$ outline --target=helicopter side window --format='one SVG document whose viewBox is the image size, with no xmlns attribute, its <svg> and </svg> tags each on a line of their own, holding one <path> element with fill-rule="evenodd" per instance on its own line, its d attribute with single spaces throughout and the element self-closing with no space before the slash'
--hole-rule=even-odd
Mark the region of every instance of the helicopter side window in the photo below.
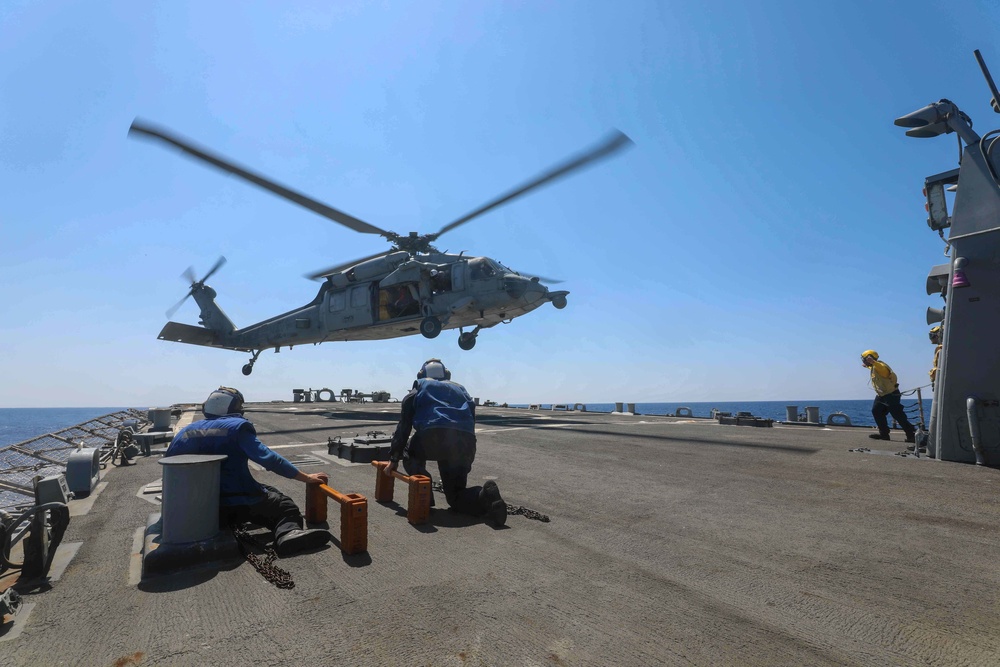
<svg viewBox="0 0 1000 667">
<path fill-rule="evenodd" d="M 352 308 L 356 308 L 363 307 L 367 304 L 368 298 L 366 287 L 363 285 L 359 285 L 351 288 L 351 304 Z"/>
<path fill-rule="evenodd" d="M 335 312 L 344 310 L 346 307 L 346 293 L 343 289 L 339 291 L 331 292 L 329 304 L 330 304 L 330 312 Z"/>
<path fill-rule="evenodd" d="M 469 261 L 470 272 L 470 276 L 472 280 L 486 280 L 495 277 L 496 271 L 492 265 L 483 258 L 478 258 Z"/>
</svg>

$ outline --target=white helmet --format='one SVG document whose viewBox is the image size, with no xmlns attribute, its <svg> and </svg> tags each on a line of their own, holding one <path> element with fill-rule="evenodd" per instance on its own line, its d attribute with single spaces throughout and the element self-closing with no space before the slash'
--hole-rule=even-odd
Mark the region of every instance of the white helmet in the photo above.
<svg viewBox="0 0 1000 667">
<path fill-rule="evenodd" d="M 244 397 L 238 390 L 226 387 L 221 387 L 217 390 L 213 391 L 203 405 L 203 412 L 206 418 L 215 418 L 225 416 L 231 414 L 243 414 L 244 410 Z"/>
<path fill-rule="evenodd" d="M 433 358 L 426 361 L 422 366 L 417 375 L 417 379 L 422 379 L 427 378 L 441 380 L 450 380 L 452 374 L 446 368 L 441 360 L 436 358 Z"/>
</svg>

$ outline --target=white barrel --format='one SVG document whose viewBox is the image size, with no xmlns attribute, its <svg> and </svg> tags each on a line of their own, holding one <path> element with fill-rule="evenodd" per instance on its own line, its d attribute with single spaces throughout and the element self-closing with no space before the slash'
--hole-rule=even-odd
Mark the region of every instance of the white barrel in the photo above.
<svg viewBox="0 0 1000 667">
<path fill-rule="evenodd" d="M 180 455 L 161 458 L 159 462 L 163 467 L 162 492 L 162 543 L 178 544 L 210 539 L 219 532 L 218 516 L 219 512 L 221 462 L 226 459 L 227 455 Z"/>
<path fill-rule="evenodd" d="M 171 410 L 168 408 L 150 408 L 148 411 L 148 417 L 152 424 L 149 430 L 156 431 L 166 431 L 171 430 Z"/>
<path fill-rule="evenodd" d="M 623 403 L 621 402 L 616 402 L 615 405 L 615 411 L 619 413 L 623 412 Z"/>
<path fill-rule="evenodd" d="M 819 406 L 808 406 L 805 408 L 806 414 L 806 421 L 810 423 L 819 423 Z"/>
<path fill-rule="evenodd" d="M 786 408 L 786 421 L 793 422 L 798 420 L 798 405 L 787 405 Z"/>
</svg>

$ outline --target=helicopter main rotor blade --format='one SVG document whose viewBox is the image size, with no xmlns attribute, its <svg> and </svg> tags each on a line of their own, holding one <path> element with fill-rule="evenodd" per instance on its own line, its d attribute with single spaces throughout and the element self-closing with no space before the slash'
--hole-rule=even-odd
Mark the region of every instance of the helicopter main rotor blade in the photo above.
<svg viewBox="0 0 1000 667">
<path fill-rule="evenodd" d="M 231 174 L 238 176 L 278 196 L 293 202 L 311 211 L 358 232 L 373 234 L 386 235 L 388 232 L 314 199 L 237 165 L 221 156 L 215 155 L 187 140 L 171 134 L 164 130 L 144 123 L 137 119 L 130 125 L 129 134 L 143 135 L 163 141 L 192 156 Z"/>
<path fill-rule="evenodd" d="M 560 279 L 555 279 L 537 275 L 538 274 L 526 274 L 522 273 L 521 275 L 525 277 L 530 279 L 537 278 L 541 283 L 548 284 L 559 284 L 565 282 Z"/>
<path fill-rule="evenodd" d="M 384 251 L 365 257 L 336 265 L 304 276 L 312 280 L 318 280 L 333 274 L 338 273 L 348 268 L 369 260 L 384 256 L 394 251 L 390 250 Z"/>
<path fill-rule="evenodd" d="M 182 273 L 181 277 L 190 285 L 193 285 L 197 280 L 196 275 L 192 266 L 190 266 Z"/>
<path fill-rule="evenodd" d="M 433 241 L 441 235 L 491 210 L 546 184 L 550 183 L 588 164 L 608 156 L 634 142 L 622 132 L 616 130 L 610 137 L 594 148 L 557 165 L 528 182 L 499 197 L 458 219 L 446 225 L 434 234 L 428 235 L 429 240 Z"/>
</svg>

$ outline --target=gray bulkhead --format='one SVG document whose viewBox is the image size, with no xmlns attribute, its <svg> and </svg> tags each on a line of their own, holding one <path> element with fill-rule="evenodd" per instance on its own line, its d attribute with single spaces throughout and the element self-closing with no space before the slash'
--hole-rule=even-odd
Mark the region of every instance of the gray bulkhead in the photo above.
<svg viewBox="0 0 1000 667">
<path fill-rule="evenodd" d="M 991 464 L 1000 463 L 1000 347 L 996 344 L 1000 329 L 1000 182 L 996 176 L 1000 171 L 1000 153 L 986 149 L 989 155 L 983 154 L 983 146 L 993 146 L 990 141 L 966 145 L 963 153 L 949 237 L 951 263 L 945 286 L 946 303 L 943 322 L 944 342 L 935 389 L 931 438 L 936 445 L 936 457 L 942 460 L 972 462 L 976 460 L 972 439 L 973 429 L 978 428 L 987 460 Z M 956 263 L 960 265 L 968 285 L 954 279 Z"/>
</svg>

